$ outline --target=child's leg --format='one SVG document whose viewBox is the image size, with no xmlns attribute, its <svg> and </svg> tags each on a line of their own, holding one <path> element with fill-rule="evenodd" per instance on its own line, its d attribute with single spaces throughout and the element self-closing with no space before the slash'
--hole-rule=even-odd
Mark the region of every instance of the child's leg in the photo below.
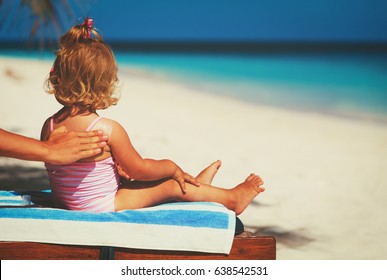
<svg viewBox="0 0 387 280">
<path fill-rule="evenodd" d="M 196 176 L 197 181 L 200 183 L 210 185 L 212 184 L 212 181 L 217 172 L 221 165 L 222 164 L 220 160 L 217 160 L 211 164 L 206 168 L 197 175 L 199 176 Z"/>
<path fill-rule="evenodd" d="M 153 196 L 157 195 L 156 189 L 148 189 L 147 194 L 151 192 L 150 198 L 148 194 L 148 201 L 144 201 L 143 198 L 136 200 L 137 203 L 129 205 L 129 201 L 125 198 L 123 207 L 131 209 L 142 208 L 151 205 L 155 205 L 167 202 L 181 200 L 177 197 L 182 193 L 181 192 L 174 194 L 176 195 L 170 193 L 167 188 L 161 189 L 162 193 L 155 198 L 159 198 L 160 200 L 153 201 Z M 130 192 L 133 198 L 134 193 L 139 194 L 145 193 L 145 191 L 139 191 L 139 189 L 152 188 L 162 184 L 167 180 L 159 180 L 161 181 L 148 182 L 134 181 L 127 184 L 124 188 L 130 190 L 120 190 L 120 196 L 127 196 Z M 217 160 L 208 166 L 199 173 L 196 177 L 199 183 L 206 185 L 210 185 L 213 179 L 221 165 L 221 161 Z M 176 197 L 172 198 L 170 197 L 174 195 Z M 136 189 L 136 192 L 132 191 L 132 190 Z M 175 192 L 176 190 L 172 190 Z M 121 209 L 120 207 L 117 208 Z M 163 197 L 166 196 L 166 198 Z"/>
<path fill-rule="evenodd" d="M 116 211 L 127 209 L 137 209 L 161 204 L 166 202 L 175 201 L 198 201 L 217 202 L 236 212 L 237 215 L 243 212 L 250 202 L 261 192 L 265 189 L 260 187 L 263 183 L 259 176 L 252 174 L 244 182 L 231 189 L 224 189 L 203 184 L 199 187 L 186 183 L 187 189 L 186 195 L 182 193 L 179 185 L 176 181 L 171 179 L 161 181 L 143 182 L 137 181 L 129 182 L 127 186 L 122 188 L 117 192 L 115 202 Z"/>
</svg>

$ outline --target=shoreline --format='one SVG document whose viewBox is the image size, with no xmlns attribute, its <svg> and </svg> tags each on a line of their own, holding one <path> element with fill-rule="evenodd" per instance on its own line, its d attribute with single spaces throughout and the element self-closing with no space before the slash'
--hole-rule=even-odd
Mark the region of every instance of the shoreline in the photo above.
<svg viewBox="0 0 387 280">
<path fill-rule="evenodd" d="M 351 108 L 344 111 L 333 110 L 328 108 L 320 108 L 316 105 L 310 105 L 280 104 L 273 102 L 269 102 L 265 101 L 259 102 L 242 94 L 238 96 L 234 91 L 229 89 L 229 93 L 224 93 L 224 90 L 228 90 L 226 85 L 223 89 L 221 86 L 215 87 L 205 83 L 199 84 L 194 82 L 201 79 L 197 77 L 190 79 L 181 79 L 173 74 L 160 71 L 153 72 L 149 69 L 139 68 L 125 64 L 120 67 L 120 72 L 126 75 L 132 75 L 150 79 L 153 80 L 153 79 L 178 84 L 183 87 L 188 87 L 193 89 L 194 91 L 199 92 L 216 97 L 224 98 L 251 105 L 255 105 L 259 107 L 266 107 L 279 109 L 287 111 L 317 114 L 324 116 L 357 121 L 360 122 L 370 123 L 378 125 L 387 126 L 387 113 L 383 114 L 375 110 L 362 108 L 358 108 L 358 110 Z M 261 86 L 263 90 L 268 89 L 264 86 Z"/>
<path fill-rule="evenodd" d="M 164 80 L 170 83 L 178 84 L 183 87 L 189 87 L 198 92 L 202 92 L 224 98 L 230 98 L 241 102 L 250 103 L 260 106 L 264 106 L 283 109 L 296 112 L 315 113 L 330 116 L 359 121 L 371 122 L 383 125 L 387 125 L 387 113 L 381 108 L 375 107 L 377 104 L 361 104 L 359 100 L 354 103 L 348 103 L 349 100 L 334 100 L 332 104 L 329 100 L 325 100 L 318 96 L 324 94 L 319 92 L 330 92 L 330 87 L 321 89 L 315 86 L 307 86 L 280 84 L 276 85 L 270 82 L 257 83 L 257 81 L 251 80 L 244 81 L 239 79 L 228 81 L 226 77 L 216 76 L 208 78 L 194 70 L 190 77 L 189 72 L 180 73 L 174 69 L 162 69 L 158 64 L 155 70 L 151 69 L 151 65 L 143 64 L 137 65 L 134 61 L 132 64 L 121 57 L 118 61 L 119 70 L 122 74 L 146 77 L 151 80 Z M 0 54 L 0 58 L 9 59 L 7 58 L 34 61 L 54 61 L 54 55 L 46 50 L 42 52 L 40 57 L 36 57 L 24 56 L 23 54 L 7 56 L 7 53 Z M 287 95 L 296 95 L 294 100 L 287 97 Z M 308 94 L 302 98 L 302 92 L 307 92 Z M 317 97 L 310 98 L 317 91 Z M 301 96 L 296 97 L 301 91 Z M 122 55 L 118 50 L 118 56 Z M 200 55 L 207 55 L 203 53 Z"/>
<path fill-rule="evenodd" d="M 387 244 L 378 242 L 387 234 L 384 214 L 387 210 L 385 202 L 387 179 L 385 172 L 387 155 L 387 126 L 369 122 L 324 115 L 318 113 L 295 111 L 249 103 L 198 90 L 187 85 L 164 79 L 151 78 L 147 75 L 128 75 L 120 71 L 120 100 L 117 106 L 98 112 L 103 116 L 117 120 L 126 128 L 135 147 L 143 157 L 160 158 L 171 158 L 185 170 L 195 175 L 211 162 L 221 158 L 223 164 L 214 180 L 214 186 L 231 187 L 241 182 L 252 172 L 260 174 L 265 182 L 266 191 L 255 200 L 240 217 L 248 229 L 260 234 L 271 234 L 277 237 L 277 259 L 387 259 Z M 54 97 L 44 92 L 43 83 L 51 67 L 51 61 L 26 60 L 0 57 L 0 82 L 3 86 L 1 93 L 0 128 L 38 139 L 41 126 L 45 119 L 61 108 Z M 30 167 L 43 168 L 43 164 L 12 160 L 8 160 L 8 165 L 17 163 L 17 167 Z M 13 167 L 6 169 L 4 159 L 0 159 L 0 171 L 13 171 Z M 0 185 L 6 181 L 0 177 Z"/>
</svg>

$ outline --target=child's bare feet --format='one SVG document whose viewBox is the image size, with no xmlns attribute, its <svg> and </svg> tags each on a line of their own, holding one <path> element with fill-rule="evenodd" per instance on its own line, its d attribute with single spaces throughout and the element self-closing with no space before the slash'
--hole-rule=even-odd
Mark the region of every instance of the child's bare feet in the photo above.
<svg viewBox="0 0 387 280">
<path fill-rule="evenodd" d="M 211 185 L 213 179 L 221 165 L 221 161 L 219 160 L 217 160 L 202 171 L 200 173 L 196 178 L 198 182 L 204 184 Z"/>
<path fill-rule="evenodd" d="M 238 185 L 233 189 L 232 188 L 233 196 L 234 200 L 230 208 L 238 215 L 242 213 L 257 195 L 265 190 L 263 187 L 259 187 L 264 184 L 262 180 L 258 175 L 252 174 L 246 178 L 245 182 Z"/>
</svg>

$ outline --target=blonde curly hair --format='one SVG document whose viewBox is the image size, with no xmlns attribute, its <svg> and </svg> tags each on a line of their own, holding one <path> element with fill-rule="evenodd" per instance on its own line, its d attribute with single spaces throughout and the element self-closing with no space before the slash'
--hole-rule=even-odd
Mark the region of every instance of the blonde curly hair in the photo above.
<svg viewBox="0 0 387 280">
<path fill-rule="evenodd" d="M 58 102 L 65 106 L 74 106 L 93 111 L 107 108 L 118 103 L 118 98 L 114 96 L 118 80 L 117 74 L 118 68 L 112 51 L 95 29 L 93 28 L 91 19 L 86 18 L 83 24 L 74 26 L 61 37 L 59 47 L 56 53 L 56 59 L 46 82 L 48 93 L 54 94 Z"/>
</svg>

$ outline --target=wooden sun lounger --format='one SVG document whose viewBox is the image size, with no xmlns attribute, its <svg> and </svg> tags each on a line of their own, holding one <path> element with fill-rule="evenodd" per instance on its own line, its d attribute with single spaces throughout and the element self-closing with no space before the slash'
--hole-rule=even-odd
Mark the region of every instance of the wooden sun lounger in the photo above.
<svg viewBox="0 0 387 280">
<path fill-rule="evenodd" d="M 276 239 L 272 236 L 253 236 L 250 232 L 244 231 L 243 223 L 237 218 L 236 235 L 229 255 L 221 254 L 179 251 L 151 250 L 96 246 L 54 244 L 31 242 L 10 242 L 0 241 L 0 260 L 92 260 L 105 259 L 128 260 L 208 260 L 272 260 L 276 259 Z M 45 207 L 50 206 L 51 201 L 47 199 L 47 195 L 39 192 L 32 193 L 35 205 L 27 206 L 15 206 L 14 208 Z M 5 206 L 8 208 L 13 208 L 12 206 Z"/>
<path fill-rule="evenodd" d="M 274 237 L 270 236 L 252 236 L 247 231 L 234 238 L 232 249 L 229 255 L 196 252 L 149 250 L 109 247 L 70 245 L 51 244 L 28 242 L 0 242 L 0 260 L 92 260 L 105 259 L 128 260 L 229 260 L 274 260 L 276 257 L 276 241 Z"/>
</svg>

